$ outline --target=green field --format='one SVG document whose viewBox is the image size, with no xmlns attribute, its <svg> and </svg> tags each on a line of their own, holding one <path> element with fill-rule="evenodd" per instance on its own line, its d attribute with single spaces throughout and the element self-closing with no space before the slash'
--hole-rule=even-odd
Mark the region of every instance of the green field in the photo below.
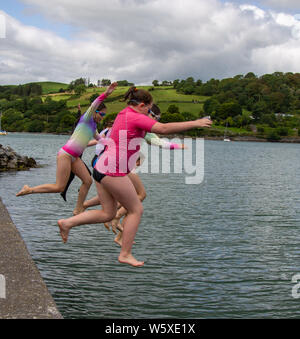
<svg viewBox="0 0 300 339">
<path fill-rule="evenodd" d="M 171 104 L 178 106 L 180 112 L 189 112 L 198 115 L 203 108 L 203 103 L 208 97 L 199 96 L 195 95 L 186 95 L 177 93 L 175 89 L 168 87 L 155 87 L 154 91 L 150 92 L 153 97 L 154 103 L 158 104 L 162 112 L 166 112 L 168 108 Z M 70 98 L 71 95 L 59 95 L 51 96 L 53 100 L 67 100 L 67 106 L 72 110 L 76 110 L 78 103 L 80 103 L 83 110 L 87 108 L 90 103 L 89 99 L 91 95 L 95 93 L 100 94 L 106 90 L 103 88 L 89 88 L 81 97 L 75 98 Z M 106 105 L 108 108 L 109 112 L 118 112 L 126 107 L 126 102 L 123 102 L 118 99 L 111 102 L 107 102 Z M 111 98 L 117 97 L 125 94 L 129 87 L 118 87 L 110 97 Z M 153 86 L 138 86 L 138 88 L 148 90 Z"/>
<path fill-rule="evenodd" d="M 59 92 L 59 91 L 61 88 L 66 89 L 69 85 L 64 83 L 54 82 L 37 82 L 36 84 L 40 85 L 42 86 L 43 94 L 55 93 Z"/>
<path fill-rule="evenodd" d="M 175 89 L 171 87 L 165 87 L 159 86 L 150 91 L 154 101 L 160 108 L 162 113 L 166 113 L 170 105 L 176 105 L 181 113 L 186 112 L 192 113 L 195 119 L 199 117 L 200 112 L 203 112 L 203 103 L 210 97 L 206 96 L 188 95 L 177 93 Z M 43 100 L 45 100 L 48 95 L 53 100 L 57 101 L 62 100 L 67 100 L 67 106 L 71 112 L 77 112 L 77 107 L 80 102 L 82 112 L 86 111 L 90 105 L 90 98 L 94 93 L 99 95 L 105 91 L 105 88 L 87 88 L 85 93 L 79 97 L 77 97 L 71 93 L 60 93 L 43 95 Z M 128 91 L 129 87 L 117 87 L 117 88 L 105 103 L 109 113 L 116 113 L 121 111 L 127 106 L 126 102 L 119 100 Z M 252 134 L 248 130 L 233 128 L 227 128 L 227 135 L 247 135 Z M 44 83 L 43 90 L 48 90 L 49 92 L 53 92 L 56 85 L 57 91 L 62 88 L 60 83 Z M 225 126 L 215 126 L 214 124 L 212 130 L 217 131 L 221 136 L 225 131 Z M 154 87 L 150 85 L 148 86 L 138 86 L 136 88 L 148 90 Z M 243 109 L 243 114 L 248 115 L 252 113 Z M 46 87 L 45 84 L 49 84 Z"/>
<path fill-rule="evenodd" d="M 178 93 L 171 87 L 165 87 L 159 86 L 150 91 L 154 101 L 160 108 L 162 113 L 165 113 L 170 105 L 176 105 L 181 113 L 185 112 L 189 112 L 193 114 L 195 118 L 199 118 L 199 113 L 203 111 L 203 104 L 209 97 L 205 96 L 189 95 Z M 70 93 L 60 93 L 43 95 L 43 99 L 44 101 L 48 95 L 53 100 L 57 101 L 62 100 L 67 100 L 67 106 L 71 112 L 77 112 L 77 105 L 80 103 L 83 113 L 90 105 L 90 98 L 94 93 L 99 95 L 105 91 L 105 88 L 87 88 L 85 93 L 79 97 L 77 97 Z M 120 100 L 120 96 L 123 96 L 128 91 L 129 87 L 117 87 L 117 88 L 105 103 L 109 113 L 115 113 L 119 112 L 127 106 L 127 103 Z M 252 133 L 247 130 L 235 128 L 227 128 L 227 135 L 248 135 Z M 212 130 L 217 131 L 221 136 L 225 131 L 225 126 L 215 126 L 214 124 Z M 136 88 L 148 90 L 154 87 L 149 85 L 150 86 L 138 86 Z M 45 88 L 53 93 L 54 86 L 51 87 L 51 83 L 46 83 L 50 85 Z M 62 88 L 60 83 L 54 83 L 58 89 Z M 249 115 L 251 113 L 243 109 L 243 114 Z"/>
</svg>

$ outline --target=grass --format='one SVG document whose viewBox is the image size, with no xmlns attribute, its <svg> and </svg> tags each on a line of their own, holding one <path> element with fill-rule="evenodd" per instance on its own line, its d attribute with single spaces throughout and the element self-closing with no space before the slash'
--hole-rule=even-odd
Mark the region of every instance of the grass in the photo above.
<svg viewBox="0 0 300 339">
<path fill-rule="evenodd" d="M 246 136 L 251 135 L 255 135 L 253 132 L 246 129 L 234 127 L 228 127 L 226 133 L 227 136 L 234 135 L 239 135 L 243 136 L 244 135 Z M 213 125 L 212 127 L 217 130 L 222 131 L 220 132 L 225 133 L 226 127 L 218 125 Z"/>
<path fill-rule="evenodd" d="M 187 95 L 179 93 L 177 93 L 175 89 L 168 87 L 155 87 L 154 91 L 151 91 L 151 94 L 156 102 L 163 102 L 165 101 L 177 103 L 175 102 L 180 101 L 189 101 L 191 102 L 195 100 L 197 101 L 201 101 L 202 102 L 209 98 L 208 97 L 193 95 Z"/>
<path fill-rule="evenodd" d="M 153 97 L 154 102 L 158 104 L 162 112 L 166 112 L 169 106 L 173 104 L 179 107 L 180 112 L 189 112 L 195 114 L 197 117 L 203 108 L 203 103 L 208 97 L 202 97 L 194 95 L 186 95 L 177 93 L 175 89 L 168 87 L 156 87 L 155 90 L 150 92 Z M 86 92 L 81 97 L 77 98 L 71 98 L 64 95 L 57 95 L 52 97 L 53 100 L 60 100 L 69 99 L 67 102 L 67 106 L 72 110 L 76 108 L 79 102 L 83 110 L 87 108 L 90 103 L 89 99 L 91 95 L 95 93 L 100 94 L 106 90 L 103 88 L 88 88 Z M 126 107 L 126 102 L 122 102 L 117 99 L 117 100 L 110 102 L 105 102 L 109 112 L 118 112 Z M 113 93 L 110 97 L 110 99 L 116 97 L 124 95 L 128 89 L 128 87 L 118 87 Z M 139 89 L 149 90 L 153 86 L 138 86 Z M 192 103 L 195 99 L 198 103 Z"/>
<path fill-rule="evenodd" d="M 53 101 L 68 100 L 70 99 L 71 95 L 72 94 L 59 94 L 55 95 L 52 95 L 50 96 Z M 45 100 L 49 95 L 43 95 L 42 98 L 44 102 Z"/>
<path fill-rule="evenodd" d="M 35 83 L 38 84 L 42 86 L 43 94 L 55 93 L 59 92 L 59 91 L 61 88 L 66 89 L 69 85 L 64 83 L 54 82 L 39 82 Z"/>
</svg>

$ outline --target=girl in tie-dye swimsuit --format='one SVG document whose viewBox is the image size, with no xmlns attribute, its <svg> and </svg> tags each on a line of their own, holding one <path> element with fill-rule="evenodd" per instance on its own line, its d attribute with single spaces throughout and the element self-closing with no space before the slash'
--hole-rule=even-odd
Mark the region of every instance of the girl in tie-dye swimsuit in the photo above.
<svg viewBox="0 0 300 339">
<path fill-rule="evenodd" d="M 118 83 L 113 83 L 108 87 L 106 91 L 95 100 L 84 115 L 81 118 L 74 132 L 68 141 L 57 154 L 57 161 L 56 184 L 45 184 L 33 187 L 26 185 L 21 190 L 16 196 L 20 196 L 37 193 L 58 193 L 63 192 L 68 181 L 70 172 L 72 172 L 81 179 L 82 183 L 79 193 L 76 207 L 73 214 L 81 213 L 83 209 L 83 203 L 87 195 L 89 189 L 92 183 L 92 179 L 80 157 L 90 140 L 94 138 L 99 138 L 99 135 L 97 131 L 97 124 L 101 119 L 101 115 L 95 112 L 99 106 L 115 89 Z"/>
</svg>

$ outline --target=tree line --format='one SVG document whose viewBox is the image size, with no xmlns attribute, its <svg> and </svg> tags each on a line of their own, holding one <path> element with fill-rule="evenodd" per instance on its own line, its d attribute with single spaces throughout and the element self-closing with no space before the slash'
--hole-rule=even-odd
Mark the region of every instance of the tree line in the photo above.
<svg viewBox="0 0 300 339">
<path fill-rule="evenodd" d="M 191 76 L 185 80 L 175 80 L 173 83 L 174 88 L 179 92 L 186 94 L 193 94 L 201 96 L 209 96 L 211 97 L 206 104 L 206 108 L 210 112 L 216 112 L 216 118 L 223 118 L 222 113 L 219 109 L 218 105 L 226 103 L 235 103 L 233 115 L 240 114 L 238 107 L 251 112 L 253 117 L 257 121 L 262 119 L 264 115 L 277 113 L 284 114 L 300 114 L 300 73 L 288 73 L 276 72 L 272 74 L 266 74 L 258 78 L 252 71 L 244 75 L 238 75 L 232 78 L 228 78 L 220 80 L 212 79 L 203 84 L 201 80 L 196 81 Z"/>
<path fill-rule="evenodd" d="M 46 99 L 44 103 L 40 97 L 26 98 L 20 98 L 10 101 L 6 101 L 0 100 L 0 108 L 3 112 L 2 119 L 2 126 L 9 132 L 37 132 L 60 133 L 66 133 L 70 131 L 76 120 L 76 115 L 68 110 L 66 100 L 55 101 L 48 97 Z"/>
<path fill-rule="evenodd" d="M 9 100 L 14 96 L 20 96 L 25 97 L 42 95 L 42 86 L 39 84 L 34 83 L 30 83 L 30 84 L 21 85 L 17 86 L 0 86 L 0 99 L 5 99 Z"/>
<path fill-rule="evenodd" d="M 160 84 L 156 79 L 152 83 L 152 90 L 161 85 L 170 86 L 180 93 L 200 96 L 199 101 L 203 102 L 203 107 L 197 115 L 186 112 L 180 112 L 179 106 L 171 105 L 162 115 L 162 122 L 184 121 L 210 115 L 216 125 L 247 129 L 251 131 L 251 126 L 255 125 L 257 133 L 263 135 L 270 132 L 274 140 L 291 134 L 293 130 L 300 131 L 300 74 L 276 72 L 272 74 L 266 74 L 259 77 L 250 72 L 245 75 L 237 75 L 233 77 L 220 80 L 216 79 L 211 79 L 205 82 L 189 77 L 184 80 L 164 81 Z M 42 86 L 34 83 L 25 85 L 13 86 L 0 86 L 0 109 L 3 113 L 2 126 L 8 131 L 16 131 L 60 133 L 67 133 L 72 130 L 77 119 L 77 113 L 67 109 L 67 100 L 54 101 L 48 96 L 44 102 L 41 98 Z M 87 89 L 85 79 L 81 78 L 73 81 L 69 84 L 68 91 L 75 90 L 75 96 L 79 97 Z M 126 80 L 121 80 L 119 86 L 130 86 L 134 84 Z M 190 135 L 202 135 L 202 130 L 190 131 Z M 106 85 L 110 84 L 110 79 L 102 79 Z M 97 95 L 93 94 L 90 99 L 91 102 Z M 121 98 L 117 97 L 110 100 L 118 100 Z"/>
<path fill-rule="evenodd" d="M 204 83 L 200 80 L 196 80 L 192 77 L 182 80 L 177 79 L 172 83 L 177 92 L 202 96 L 209 96 L 203 106 L 204 115 L 210 115 L 216 124 L 238 128 L 245 127 L 249 129 L 251 124 L 256 124 L 258 133 L 263 134 L 273 128 L 268 137 L 279 140 L 281 136 L 286 136 L 292 133 L 291 130 L 298 130 L 299 136 L 300 124 L 300 73 L 289 73 L 276 72 L 258 77 L 252 71 L 244 75 L 237 75 L 233 77 L 220 80 L 213 78 Z"/>
</svg>

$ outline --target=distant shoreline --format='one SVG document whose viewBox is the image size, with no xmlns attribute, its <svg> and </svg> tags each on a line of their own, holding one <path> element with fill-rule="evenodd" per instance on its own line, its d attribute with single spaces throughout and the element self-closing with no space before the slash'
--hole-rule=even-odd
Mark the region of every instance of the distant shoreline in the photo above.
<svg viewBox="0 0 300 339">
<path fill-rule="evenodd" d="M 229 137 L 230 140 L 236 142 L 258 142 L 277 143 L 300 143 L 300 136 L 299 138 L 293 137 L 288 138 L 286 137 L 281 139 L 277 141 L 271 141 L 264 138 L 254 137 L 256 136 L 237 136 L 233 137 Z M 203 137 L 207 140 L 217 140 L 221 141 L 225 139 L 222 137 Z"/>
<path fill-rule="evenodd" d="M 253 136 L 230 136 L 226 137 L 228 138 L 233 142 L 258 142 L 279 143 L 300 143 L 300 136 L 298 137 L 283 137 L 279 140 L 274 141 L 270 141 L 265 138 Z M 166 138 L 166 137 L 170 139 L 177 138 L 181 139 L 188 138 L 194 139 L 199 138 L 203 138 L 206 140 L 224 141 L 224 136 L 208 136 L 194 137 L 186 135 L 178 135 L 174 134 L 176 135 L 160 135 L 158 136 L 162 138 Z M 72 134 L 63 133 L 59 134 L 53 133 L 49 133 L 43 132 L 45 133 L 25 132 L 8 132 L 8 134 L 22 134 L 43 135 L 54 135 L 69 136 Z"/>
<path fill-rule="evenodd" d="M 284 137 L 277 141 L 271 141 L 264 138 L 252 136 L 230 136 L 226 137 L 229 138 L 231 142 L 256 142 L 277 143 L 300 143 L 300 137 Z M 196 139 L 197 138 L 203 138 L 206 140 L 223 141 L 225 137 L 221 136 L 207 136 L 195 137 L 180 135 L 167 135 L 169 136 L 162 135 L 158 135 L 162 138 L 167 137 L 170 139 L 177 138 L 181 139 L 188 138 Z"/>
</svg>

